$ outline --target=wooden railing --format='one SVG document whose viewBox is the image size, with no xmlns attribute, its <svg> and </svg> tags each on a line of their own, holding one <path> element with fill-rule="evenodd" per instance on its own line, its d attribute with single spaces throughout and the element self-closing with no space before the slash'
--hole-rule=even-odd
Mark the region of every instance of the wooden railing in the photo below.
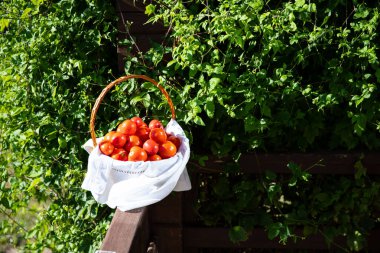
<svg viewBox="0 0 380 253">
<path fill-rule="evenodd" d="M 208 227 L 200 226 L 198 216 L 194 210 L 198 192 L 197 177 L 198 173 L 220 173 L 222 164 L 228 161 L 215 159 L 205 164 L 207 167 L 198 166 L 194 167 L 191 174 L 193 189 L 187 192 L 178 193 L 174 192 L 164 200 L 148 207 L 128 212 L 122 212 L 117 210 L 103 243 L 102 249 L 123 253 L 154 253 L 158 252 L 163 253 L 192 253 L 199 252 L 199 249 L 216 248 L 235 249 L 239 248 L 262 249 L 291 249 L 310 250 L 307 252 L 314 252 L 328 249 L 323 236 L 319 234 L 310 236 L 303 240 L 298 240 L 296 244 L 290 241 L 285 246 L 268 239 L 265 231 L 258 228 L 254 230 L 248 240 L 237 245 L 232 243 L 228 237 L 228 229 L 220 227 Z M 287 175 L 290 171 L 285 165 L 291 161 L 295 162 L 303 168 L 310 168 L 311 174 L 352 175 L 356 172 L 354 166 L 356 162 L 360 161 L 366 169 L 368 175 L 380 176 L 380 153 L 373 153 L 361 157 L 361 154 L 258 154 L 246 155 L 241 158 L 241 168 L 244 173 L 253 174 L 262 174 L 266 169 Z M 365 249 L 369 252 L 380 252 L 380 229 L 376 229 L 367 237 L 368 245 Z M 337 238 L 337 244 L 344 245 L 345 238 Z M 317 163 L 321 166 L 311 166 Z"/>
<path fill-rule="evenodd" d="M 103 250 L 113 251 L 118 253 L 139 252 L 147 252 L 147 248 L 146 246 L 149 239 L 149 229 L 147 215 L 147 209 L 145 206 L 144 208 L 138 209 L 131 211 L 127 212 L 123 212 L 117 209 L 116 211 L 101 248 Z"/>
</svg>

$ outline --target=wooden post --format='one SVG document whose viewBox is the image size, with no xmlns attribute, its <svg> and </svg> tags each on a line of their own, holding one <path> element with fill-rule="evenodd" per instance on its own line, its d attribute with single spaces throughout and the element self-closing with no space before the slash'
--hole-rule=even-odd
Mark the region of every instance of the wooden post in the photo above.
<svg viewBox="0 0 380 253">
<path fill-rule="evenodd" d="M 133 210 L 134 211 L 123 212 L 117 209 L 102 245 L 101 250 L 113 251 L 119 253 L 145 253 L 148 247 L 149 233 L 149 229 L 147 215 L 147 209 L 145 206 L 144 208 Z"/>
<path fill-rule="evenodd" d="M 152 239 L 157 245 L 158 252 L 169 253 L 183 253 L 183 237 L 182 233 L 183 228 L 182 219 L 182 196 L 183 196 L 181 192 L 172 192 L 168 197 L 154 205 L 150 206 L 149 213 L 149 220 L 151 229 L 151 233 Z"/>
</svg>

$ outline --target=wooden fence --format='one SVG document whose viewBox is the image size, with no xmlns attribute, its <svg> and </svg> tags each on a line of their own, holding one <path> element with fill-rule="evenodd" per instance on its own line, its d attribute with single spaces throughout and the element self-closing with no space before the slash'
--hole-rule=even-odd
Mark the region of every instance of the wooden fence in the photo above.
<svg viewBox="0 0 380 253">
<path fill-rule="evenodd" d="M 307 250 L 307 252 L 341 252 L 333 247 L 327 251 L 328 247 L 323 236 L 319 234 L 310 236 L 303 240 L 298 240 L 297 243 L 289 242 L 285 245 L 280 244 L 275 240 L 269 240 L 265 231 L 260 228 L 253 230 L 248 240 L 239 244 L 232 243 L 228 237 L 228 228 L 218 227 L 207 227 L 200 225 L 198 217 L 194 209 L 197 197 L 197 175 L 207 173 L 215 174 L 220 173 L 221 164 L 225 162 L 214 159 L 203 168 L 199 166 L 193 166 L 191 174 L 193 189 L 187 192 L 173 193 L 162 201 L 151 206 L 130 212 L 122 212 L 117 210 L 102 246 L 103 250 L 112 250 L 119 253 L 128 252 L 138 253 L 147 252 L 179 253 L 212 252 L 237 252 L 241 249 L 263 252 L 292 252 L 296 250 Z M 243 172 L 250 174 L 261 174 L 267 169 L 278 173 L 289 174 L 290 172 L 286 165 L 290 160 L 305 168 L 309 167 L 318 162 L 324 166 L 317 166 L 309 171 L 313 174 L 346 175 L 353 175 L 355 171 L 354 165 L 360 158 L 362 154 L 254 154 L 243 156 L 240 163 Z M 368 174 L 375 176 L 380 175 L 380 154 L 366 154 L 361 161 Z M 380 229 L 376 228 L 367 238 L 368 244 L 365 252 L 380 252 Z M 345 238 L 341 237 L 334 241 L 340 245 L 345 245 Z"/>
</svg>

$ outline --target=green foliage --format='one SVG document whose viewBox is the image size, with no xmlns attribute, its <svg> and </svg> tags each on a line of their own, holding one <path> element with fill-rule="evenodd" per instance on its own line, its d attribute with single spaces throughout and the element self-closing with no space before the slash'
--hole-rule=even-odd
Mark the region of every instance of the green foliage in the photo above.
<svg viewBox="0 0 380 253">
<path fill-rule="evenodd" d="M 151 15 L 151 23 L 159 20 L 172 29 L 167 47 L 160 45 L 144 55 L 144 66 L 155 70 L 163 78 L 176 80 L 171 82 L 176 88 L 177 101 L 188 101 L 179 115 L 184 122 L 208 127 L 201 137 L 207 139 L 213 153 L 226 156 L 231 150 L 245 151 L 255 149 L 276 151 L 287 150 L 346 149 L 376 149 L 380 147 L 378 124 L 380 114 L 378 101 L 379 63 L 377 55 L 379 40 L 377 30 L 379 23 L 379 9 L 356 1 L 346 3 L 323 1 L 284 1 L 280 3 L 235 0 L 215 1 L 194 1 L 190 4 L 179 1 L 171 2 L 162 0 L 148 6 L 145 12 Z M 171 58 L 167 63 L 156 54 L 170 54 Z"/>
<path fill-rule="evenodd" d="M 71 0 L 52 1 L 48 0 L 4 0 L 0 8 L 0 56 L 2 63 L 0 67 L 0 163 L 1 172 L 0 209 L 1 235 L 17 234 L 26 252 L 42 252 L 44 248 L 49 248 L 56 252 L 92 252 L 99 246 L 110 220 L 110 211 L 96 204 L 91 195 L 80 188 L 86 169 L 88 154 L 80 147 L 89 137 L 88 125 L 90 109 L 97 95 L 109 78 L 107 70 L 113 68 L 115 47 L 112 43 L 115 38 L 115 15 L 112 5 L 106 1 L 86 0 L 75 1 Z M 16 240 L 6 241 L 2 236 L 1 244 L 17 244 Z M 24 213 L 24 219 L 18 219 L 20 213 Z"/>
<path fill-rule="evenodd" d="M 150 15 L 150 22 L 163 22 L 170 30 L 162 43 L 154 45 L 148 52 L 140 53 L 126 57 L 126 73 L 145 72 L 149 68 L 149 74 L 157 77 L 168 87 L 177 110 L 178 120 L 191 129 L 193 158 L 200 157 L 200 165 L 207 159 L 204 155 L 229 156 L 238 161 L 241 154 L 253 151 L 285 152 L 294 151 L 298 152 L 333 151 L 339 150 L 356 151 L 380 150 L 379 126 L 380 118 L 379 89 L 380 75 L 378 53 L 379 2 L 369 3 L 358 1 L 303 1 L 265 1 L 259 0 L 183 1 L 159 0 L 147 5 L 145 13 Z M 322 233 L 330 244 L 337 235 L 346 235 L 348 245 L 340 245 L 347 250 L 360 250 L 365 244 L 365 235 L 380 221 L 377 216 L 379 195 L 376 191 L 380 184 L 377 179 L 371 179 L 358 172 L 355 177 L 326 177 L 312 176 L 296 164 L 289 163 L 290 177 L 283 177 L 269 172 L 261 178 L 251 178 L 247 176 L 233 176 L 237 172 L 226 165 L 224 174 L 216 176 L 204 176 L 199 196 L 198 211 L 205 224 L 231 226 L 230 237 L 233 241 L 245 240 L 253 227 L 262 226 L 267 230 L 269 238 L 285 243 L 289 238 L 300 239 L 317 232 Z M 304 235 L 295 235 L 294 227 L 304 227 Z M 124 44 L 133 50 L 133 40 L 126 40 Z"/>
</svg>

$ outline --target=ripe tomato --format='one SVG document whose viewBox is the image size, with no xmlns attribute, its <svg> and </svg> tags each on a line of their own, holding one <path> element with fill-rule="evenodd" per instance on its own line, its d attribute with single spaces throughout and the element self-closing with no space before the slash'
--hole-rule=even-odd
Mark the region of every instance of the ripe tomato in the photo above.
<svg viewBox="0 0 380 253">
<path fill-rule="evenodd" d="M 151 139 L 158 143 L 158 144 L 162 144 L 166 142 L 167 138 L 167 136 L 165 130 L 161 128 L 155 128 L 151 130 L 149 135 L 150 139 Z"/>
<path fill-rule="evenodd" d="M 111 139 L 114 133 L 116 133 L 116 131 L 111 131 L 109 132 L 105 135 L 103 140 L 111 142 Z"/>
<path fill-rule="evenodd" d="M 114 146 L 109 142 L 107 141 L 103 141 L 99 143 L 99 148 L 102 153 L 109 156 L 110 155 L 111 155 L 114 150 Z"/>
<path fill-rule="evenodd" d="M 152 155 L 156 154 L 158 152 L 159 148 L 159 144 L 153 140 L 151 139 L 149 139 L 145 141 L 143 145 L 143 149 L 147 152 L 147 154 L 151 156 Z"/>
<path fill-rule="evenodd" d="M 150 129 L 159 128 L 163 128 L 163 127 L 162 123 L 158 120 L 156 119 L 154 119 L 150 121 L 149 126 Z"/>
<path fill-rule="evenodd" d="M 140 125 L 140 129 L 142 127 L 144 127 L 148 128 L 148 126 L 144 121 L 141 126 Z"/>
<path fill-rule="evenodd" d="M 131 120 L 131 121 L 135 122 L 135 123 L 137 127 L 138 128 L 142 126 L 144 122 L 143 121 L 140 117 L 134 116 L 136 117 L 132 117 Z"/>
<path fill-rule="evenodd" d="M 137 129 L 136 123 L 131 120 L 128 119 L 124 121 L 118 126 L 116 131 L 127 135 L 131 135 L 135 134 L 135 133 Z"/>
<path fill-rule="evenodd" d="M 156 153 L 155 155 L 149 156 L 148 159 L 150 161 L 158 161 L 163 159 L 158 155 Z"/>
<path fill-rule="evenodd" d="M 141 127 L 139 128 L 138 128 L 135 134 L 136 135 L 140 138 L 141 141 L 144 142 L 149 139 L 149 137 L 150 129 L 147 127 Z"/>
<path fill-rule="evenodd" d="M 147 155 L 146 151 L 142 148 L 137 146 L 133 146 L 135 147 L 132 147 L 129 153 L 128 157 L 128 161 L 146 161 L 147 159 Z"/>
<path fill-rule="evenodd" d="M 116 132 L 111 135 L 111 142 L 114 146 L 116 148 L 121 148 L 126 144 L 127 140 L 127 135 L 123 134 L 119 132 Z"/>
<path fill-rule="evenodd" d="M 142 143 L 139 137 L 135 135 L 130 135 L 127 139 L 127 141 L 124 147 L 126 149 L 124 150 L 130 151 L 132 147 L 137 146 L 141 147 L 142 145 Z"/>
<path fill-rule="evenodd" d="M 118 160 L 123 161 L 127 161 L 128 159 L 128 152 L 125 150 L 121 148 L 115 148 L 111 155 L 112 158 Z"/>
<path fill-rule="evenodd" d="M 177 151 L 177 149 L 175 145 L 170 141 L 166 141 L 166 142 L 161 145 L 160 145 L 158 153 L 163 159 L 169 158 L 175 155 Z"/>
<path fill-rule="evenodd" d="M 171 141 L 176 147 L 178 151 L 181 144 L 181 140 L 177 137 L 173 135 L 170 136 L 166 139 L 169 141 Z"/>
</svg>

